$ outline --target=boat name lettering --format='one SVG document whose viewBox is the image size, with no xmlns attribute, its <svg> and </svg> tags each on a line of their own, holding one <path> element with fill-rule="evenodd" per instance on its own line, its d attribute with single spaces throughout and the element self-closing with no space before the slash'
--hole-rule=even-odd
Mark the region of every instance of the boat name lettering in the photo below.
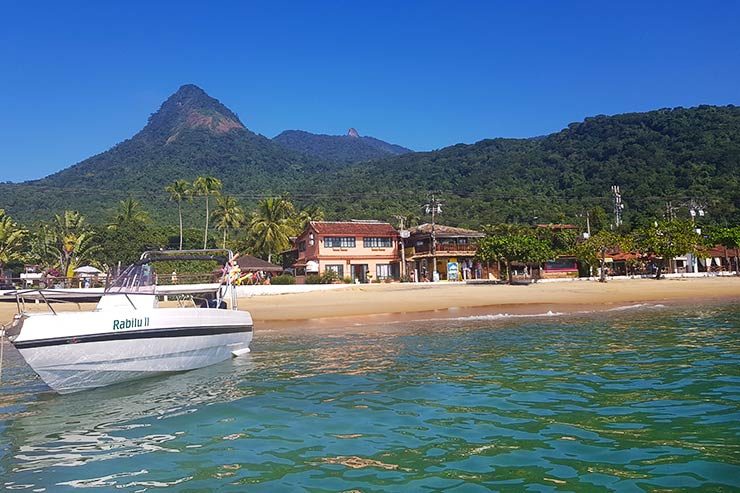
<svg viewBox="0 0 740 493">
<path fill-rule="evenodd" d="M 132 328 L 145 327 L 149 326 L 149 317 L 142 318 L 133 318 L 121 320 L 113 320 L 113 330 L 119 330 Z"/>
</svg>

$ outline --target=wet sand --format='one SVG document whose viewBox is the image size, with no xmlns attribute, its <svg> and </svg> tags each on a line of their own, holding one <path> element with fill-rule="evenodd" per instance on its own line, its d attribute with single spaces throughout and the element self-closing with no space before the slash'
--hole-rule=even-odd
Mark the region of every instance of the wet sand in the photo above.
<svg viewBox="0 0 740 493">
<path fill-rule="evenodd" d="M 740 277 L 669 279 L 660 280 L 642 279 L 612 281 L 605 283 L 587 281 L 573 282 L 541 283 L 525 286 L 441 284 L 404 284 L 352 285 L 338 290 L 240 298 L 238 308 L 251 311 L 256 327 L 271 328 L 346 326 L 360 321 L 367 323 L 455 316 L 509 314 L 537 314 L 550 312 L 569 313 L 605 310 L 642 303 L 678 304 L 710 302 L 740 302 Z M 0 303 L 0 324 L 11 320 L 16 308 L 14 303 Z M 63 305 L 63 309 L 78 310 L 77 305 Z M 92 309 L 92 304 L 82 303 L 81 309 Z"/>
</svg>

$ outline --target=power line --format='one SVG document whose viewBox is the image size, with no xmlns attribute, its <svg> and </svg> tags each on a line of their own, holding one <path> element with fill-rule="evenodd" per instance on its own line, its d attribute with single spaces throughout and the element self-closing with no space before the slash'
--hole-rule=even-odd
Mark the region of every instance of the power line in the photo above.
<svg viewBox="0 0 740 493">
<path fill-rule="evenodd" d="M 0 184 L 0 188 L 4 186 L 9 186 L 14 188 L 35 190 L 39 193 L 47 192 L 52 193 L 90 193 L 99 196 L 164 198 L 168 200 L 167 194 L 162 190 L 141 190 L 129 189 L 125 191 L 117 190 L 109 190 L 93 187 L 76 186 L 70 187 L 57 187 L 39 184 Z M 604 202 L 608 197 L 601 195 L 590 195 L 568 196 L 540 193 L 504 194 L 493 194 L 489 192 L 440 190 L 440 193 L 461 198 L 477 198 L 489 201 L 529 200 L 536 199 L 575 201 L 587 201 Z M 265 192 L 264 189 L 258 190 L 242 189 L 238 192 L 223 194 L 244 199 L 257 199 L 286 197 L 293 199 L 336 199 L 338 193 L 332 192 L 312 192 L 285 190 L 280 192 Z M 374 198 L 396 198 L 403 195 L 410 199 L 421 196 L 421 192 L 413 190 L 366 190 L 361 192 L 342 192 L 342 197 L 351 199 Z M 662 196 L 644 196 L 639 198 L 646 201 L 666 201 L 667 195 Z M 686 196 L 670 196 L 674 200 L 687 201 L 693 198 Z M 618 200 L 621 205 L 621 192 Z M 618 194 L 620 187 L 616 186 Z"/>
</svg>

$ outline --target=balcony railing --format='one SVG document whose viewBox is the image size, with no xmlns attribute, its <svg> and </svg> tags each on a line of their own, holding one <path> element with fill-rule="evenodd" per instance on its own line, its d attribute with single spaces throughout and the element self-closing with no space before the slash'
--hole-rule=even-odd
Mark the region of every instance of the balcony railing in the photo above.
<svg viewBox="0 0 740 493">
<path fill-rule="evenodd" d="M 471 244 L 437 244 L 436 249 L 436 253 L 461 252 L 475 252 L 477 248 L 477 245 Z M 424 253 L 431 253 L 431 245 L 423 245 L 419 246 L 415 246 L 414 249 L 415 253 L 423 254 Z"/>
</svg>

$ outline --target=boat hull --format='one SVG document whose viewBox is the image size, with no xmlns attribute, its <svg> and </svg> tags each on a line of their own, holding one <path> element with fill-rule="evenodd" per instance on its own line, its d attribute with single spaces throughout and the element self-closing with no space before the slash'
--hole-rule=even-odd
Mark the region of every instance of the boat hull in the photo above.
<svg viewBox="0 0 740 493">
<path fill-rule="evenodd" d="M 27 362 L 49 387 L 60 393 L 68 393 L 147 377 L 164 373 L 184 371 L 208 366 L 231 358 L 232 352 L 248 347 L 252 337 L 252 327 L 243 327 L 244 331 L 219 333 L 219 328 L 210 328 L 214 333 L 210 335 L 186 335 L 171 337 L 134 338 L 122 340 L 115 338 L 103 340 L 31 347 L 19 345 L 18 350 Z"/>
<path fill-rule="evenodd" d="M 106 312 L 93 312 L 77 314 L 35 315 L 23 319 L 17 336 L 11 339 L 25 360 L 50 388 L 60 393 L 68 393 L 170 372 L 186 371 L 214 364 L 231 358 L 233 354 L 242 354 L 250 347 L 253 331 L 250 313 L 230 310 L 177 308 L 124 313 L 118 312 L 116 317 Z"/>
</svg>

